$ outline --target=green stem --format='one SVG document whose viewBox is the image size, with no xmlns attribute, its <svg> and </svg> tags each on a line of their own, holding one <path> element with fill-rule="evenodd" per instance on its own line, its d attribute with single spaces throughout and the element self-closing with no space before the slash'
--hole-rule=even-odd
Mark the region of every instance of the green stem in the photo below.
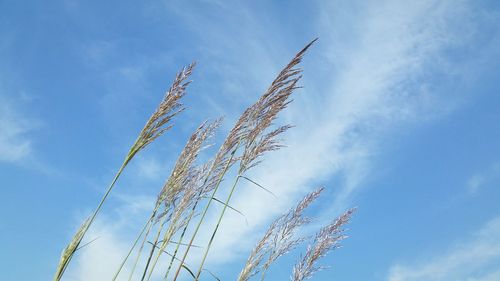
<svg viewBox="0 0 500 281">
<path fill-rule="evenodd" d="M 169 244 L 174 232 L 174 228 L 177 221 L 175 221 L 170 224 L 164 236 L 163 241 L 157 255 L 156 256 L 149 271 L 149 273 L 146 279 L 146 280 L 150 280 L 151 277 L 155 267 L 161 255 L 165 250 L 166 246 Z M 145 279 L 141 279 L 141 281 L 143 280 Z"/>
<path fill-rule="evenodd" d="M 151 220 L 148 220 L 137 237 L 135 241 L 131 247 L 129 251 L 123 260 L 113 278 L 112 281 L 115 281 L 118 277 L 126 262 L 130 256 L 134 249 L 140 239 L 140 238 L 144 233 L 150 224 Z"/>
<path fill-rule="evenodd" d="M 259 280 L 263 281 L 265 278 L 265 277 L 268 267 L 264 267 L 261 274 L 261 279 Z"/>
<path fill-rule="evenodd" d="M 134 264 L 130 273 L 128 281 L 131 281 L 133 277 L 134 272 L 137 267 L 141 254 L 150 232 L 154 224 L 153 223 L 154 218 L 156 214 L 159 205 L 157 202 L 157 205 L 155 207 L 149 220 L 150 223 L 142 242 L 135 259 Z"/>
<path fill-rule="evenodd" d="M 201 275 L 202 270 L 210 249 L 220 225 L 224 215 L 227 209 L 227 207 L 234 192 L 240 178 L 240 175 L 238 175 L 235 180 L 228 196 L 222 210 L 217 222 L 216 226 L 214 230 L 207 246 L 205 250 L 204 255 L 196 275 L 196 279 L 194 280 L 198 280 L 200 275 Z"/>
<path fill-rule="evenodd" d="M 83 233 L 79 239 L 76 246 L 74 251 L 64 260 L 60 261 L 65 263 L 62 269 L 58 272 L 57 272 L 55 278 L 54 276 L 54 281 L 57 281 L 61 279 L 75 252 L 91 225 L 100 211 L 105 201 L 109 195 L 115 184 L 118 179 L 122 173 L 125 167 L 131 159 L 130 152 L 127 156 L 119 169 L 115 175 L 107 190 L 101 199 L 97 207 L 91 216 L 89 220 L 82 231 Z"/>
<path fill-rule="evenodd" d="M 215 195 L 225 174 L 228 170 L 233 159 L 239 147 L 239 142 L 231 153 L 231 156 L 223 170 L 221 175 L 217 181 L 216 186 L 215 186 L 211 196 L 204 209 L 201 217 L 188 244 L 183 256 L 177 269 L 173 281 L 176 281 L 180 273 L 182 266 L 183 265 L 196 236 L 202 224 Z M 194 213 L 194 206 L 191 218 Z"/>
<path fill-rule="evenodd" d="M 177 253 L 182 242 L 184 236 L 186 232 L 187 226 L 189 223 L 192 217 L 192 215 L 190 215 L 186 225 L 183 230 L 180 236 L 173 254 L 172 255 L 170 262 L 164 277 L 164 280 L 167 281 L 168 276 L 171 269 Z M 197 203 L 196 201 L 195 206 Z"/>
<path fill-rule="evenodd" d="M 151 260 L 154 253 L 155 248 L 157 244 L 167 217 L 167 214 L 165 214 L 162 218 L 162 220 L 159 227 L 151 250 L 146 264 L 144 270 L 141 280 L 144 280 L 145 277 Z"/>
</svg>

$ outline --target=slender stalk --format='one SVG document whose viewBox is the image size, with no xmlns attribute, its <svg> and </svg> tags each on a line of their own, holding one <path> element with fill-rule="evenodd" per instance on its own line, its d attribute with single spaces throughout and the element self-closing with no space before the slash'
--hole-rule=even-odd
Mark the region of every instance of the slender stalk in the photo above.
<svg viewBox="0 0 500 281">
<path fill-rule="evenodd" d="M 87 221 L 83 224 L 81 229 L 78 232 L 73 238 L 69 245 L 65 249 L 54 278 L 54 281 L 60 280 L 65 272 L 73 256 L 88 230 L 90 226 L 93 222 L 100 211 L 105 201 L 109 195 L 115 184 L 122 173 L 125 167 L 131 159 L 130 152 L 127 156 L 112 180 L 107 190 L 101 199 L 97 207 Z"/>
<path fill-rule="evenodd" d="M 177 245 L 172 256 L 164 278 L 166 280 L 171 269 L 174 261 L 176 258 L 177 252 L 178 254 L 179 247 L 182 243 L 184 237 L 187 231 L 187 229 L 191 221 L 194 216 L 196 209 L 201 199 L 202 192 L 201 190 L 198 196 L 198 197 L 190 211 L 186 224 L 184 227 L 177 243 Z M 205 178 L 204 185 L 206 182 L 210 177 L 212 171 L 210 171 L 207 175 L 206 180 Z"/>
<path fill-rule="evenodd" d="M 162 220 L 158 229 L 157 234 L 153 243 L 153 246 L 148 257 L 144 270 L 141 280 L 144 280 L 145 277 L 151 260 L 154 253 L 155 248 L 157 244 L 162 231 L 164 225 L 166 221 L 167 215 L 162 216 Z"/>
<path fill-rule="evenodd" d="M 157 205 L 153 211 L 151 216 L 149 220 L 149 226 L 145 234 L 142 242 L 135 259 L 134 264 L 130 273 L 128 281 L 131 281 L 133 277 L 134 272 L 137 267 L 141 254 L 150 232 L 153 226 L 153 221 L 157 211 L 159 204 L 157 204 Z"/>
<path fill-rule="evenodd" d="M 186 232 L 187 226 L 187 225 L 185 226 L 180 236 L 175 249 L 173 253 L 164 277 L 164 280 L 167 281 L 168 276 L 171 269 L 173 265 L 174 260 L 176 259 L 176 255 L 182 242 L 184 236 Z M 192 216 L 191 215 L 187 223 L 189 223 L 190 220 Z M 195 206 L 197 203 L 196 201 Z M 193 207 L 196 208 L 196 206 Z"/>
<path fill-rule="evenodd" d="M 133 251 L 133 250 L 144 233 L 150 224 L 151 220 L 148 220 L 137 237 L 126 256 L 123 260 L 113 278 L 112 281 L 115 281 L 119 275 L 125 264 L 128 259 Z"/>
<path fill-rule="evenodd" d="M 184 263 L 187 256 L 197 234 L 202 224 L 210 206 L 213 199 L 217 191 L 224 176 L 228 170 L 233 159 L 239 147 L 239 142 L 231 153 L 230 159 L 227 162 L 215 186 L 211 196 L 204 209 L 201 217 L 188 244 L 183 256 L 177 269 L 174 277 L 173 281 L 176 281 L 180 273 L 181 268 Z M 194 207 L 190 215 L 190 219 L 194 216 Z"/>
<path fill-rule="evenodd" d="M 216 226 L 213 232 L 208 244 L 206 248 L 200 265 L 198 271 L 196 275 L 196 279 L 197 281 L 201 273 L 209 251 L 214 240 L 214 239 L 219 227 L 225 213 L 230 200 L 240 179 L 240 175 L 238 175 L 235 180 L 228 196 L 222 210 L 217 222 Z"/>
<path fill-rule="evenodd" d="M 161 253 L 165 251 L 166 246 L 170 243 L 170 239 L 171 239 L 174 233 L 175 222 L 172 222 L 172 223 L 169 227 L 166 232 L 161 246 L 152 264 L 146 279 L 141 279 L 141 281 L 146 280 L 150 280 L 151 277 L 155 267 L 161 255 Z"/>
<path fill-rule="evenodd" d="M 261 279 L 259 280 L 263 281 L 265 279 L 265 275 L 267 270 L 267 267 L 265 267 L 262 271 L 261 275 Z"/>
</svg>

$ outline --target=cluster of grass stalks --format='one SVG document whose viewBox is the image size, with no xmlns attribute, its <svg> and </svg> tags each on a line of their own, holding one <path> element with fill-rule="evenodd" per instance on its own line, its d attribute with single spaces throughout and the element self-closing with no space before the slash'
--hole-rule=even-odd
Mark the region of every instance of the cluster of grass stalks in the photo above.
<svg viewBox="0 0 500 281">
<path fill-rule="evenodd" d="M 230 210 L 239 212 L 229 204 L 242 179 L 267 192 L 271 192 L 247 176 L 248 172 L 259 164 L 265 155 L 282 147 L 280 136 L 292 127 L 288 124 L 276 125 L 278 115 L 291 101 L 291 96 L 298 86 L 302 71 L 299 65 L 306 51 L 317 40 L 314 40 L 297 53 L 291 61 L 284 67 L 261 97 L 243 112 L 214 156 L 205 162 L 198 159 L 201 151 L 206 147 L 222 122 L 222 118 L 202 123 L 192 134 L 179 156 L 169 176 L 160 190 L 150 215 L 114 274 L 112 280 L 150 280 L 154 274 L 161 274 L 163 280 L 178 280 L 182 271 L 186 271 L 193 280 L 201 280 L 204 272 L 212 278 L 218 279 L 215 274 L 205 269 L 205 264 L 226 212 Z M 339 246 L 340 241 L 345 238 L 343 226 L 348 222 L 354 210 L 349 210 L 319 230 L 313 238 L 301 237 L 296 233 L 298 229 L 312 220 L 303 214 L 308 206 L 320 196 L 324 189 L 319 189 L 309 194 L 288 212 L 277 218 L 269 227 L 250 254 L 236 280 L 245 281 L 254 278 L 264 280 L 271 265 L 298 245 L 309 241 L 310 245 L 291 271 L 292 281 L 306 280 L 323 267 L 317 264 L 319 259 Z M 83 223 L 62 254 L 54 279 L 61 280 L 72 258 L 81 246 L 82 241 L 125 168 L 138 153 L 172 127 L 171 121 L 184 109 L 181 101 L 190 82 L 189 78 L 195 65 L 191 64 L 180 71 L 158 107 L 147 122 L 129 151 L 104 195 L 93 213 Z M 207 225 L 207 212 L 216 204 L 220 206 L 215 225 Z M 196 266 L 186 264 L 186 259 L 193 254 L 192 248 L 201 248 L 202 253 Z M 206 246 L 195 245 L 195 240 L 202 232 L 210 234 Z M 227 194 L 223 194 L 221 184 L 229 183 Z M 124 270 L 128 263 L 128 273 Z"/>
</svg>

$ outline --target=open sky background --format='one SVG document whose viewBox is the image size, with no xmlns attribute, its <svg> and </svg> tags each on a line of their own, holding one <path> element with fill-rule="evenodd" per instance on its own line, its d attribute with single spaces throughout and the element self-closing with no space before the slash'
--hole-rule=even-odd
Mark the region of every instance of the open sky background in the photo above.
<svg viewBox="0 0 500 281">
<path fill-rule="evenodd" d="M 349 227 L 349 236 L 343 246 L 322 261 L 332 267 L 317 274 L 314 280 L 434 281 L 500 281 L 500 2 L 480 0 L 362 1 L 31 1 L 0 0 L 0 234 L 0 281 L 51 280 L 61 251 L 83 218 L 92 211 L 132 142 L 166 90 L 178 69 L 194 60 L 198 62 L 185 104 L 190 108 L 175 120 L 175 127 L 132 162 L 87 238 L 101 237 L 78 253 L 64 280 L 108 280 L 155 199 L 156 194 L 190 133 L 205 119 L 227 116 L 215 143 L 219 143 L 244 108 L 253 103 L 296 52 L 315 37 L 321 38 L 304 59 L 304 88 L 296 92 L 294 103 L 282 114 L 282 120 L 297 126 L 286 135 L 287 148 L 268 156 L 251 177 L 275 191 L 278 200 L 249 185 L 242 185 L 232 204 L 246 215 L 248 223 L 235 213 L 226 217 L 207 266 L 224 280 L 234 280 L 256 239 L 269 222 L 318 185 L 328 189 L 314 207 L 315 223 L 306 232 L 329 221 L 347 207 L 359 207 Z M 274 266 L 268 280 L 287 280 L 302 247 Z"/>
</svg>

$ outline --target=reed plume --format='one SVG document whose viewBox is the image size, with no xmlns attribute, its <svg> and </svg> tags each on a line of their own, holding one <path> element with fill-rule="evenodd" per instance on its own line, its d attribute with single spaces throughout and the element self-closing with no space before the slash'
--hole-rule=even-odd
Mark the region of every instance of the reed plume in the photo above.
<svg viewBox="0 0 500 281">
<path fill-rule="evenodd" d="M 101 199 L 97 207 L 88 220 L 84 222 L 77 233 L 70 242 L 63 252 L 53 281 L 60 280 L 66 268 L 89 228 L 91 226 L 124 169 L 127 165 L 134 157 L 138 153 L 173 126 L 169 122 L 178 114 L 185 109 L 180 101 L 186 93 L 186 88 L 191 82 L 187 80 L 191 74 L 195 64 L 193 63 L 188 66 L 183 68 L 176 76 L 171 86 L 164 96 L 158 107 L 148 120 L 136 140 L 131 147 L 122 164 L 118 170 L 105 193 Z"/>
<path fill-rule="evenodd" d="M 243 147 L 239 170 L 228 195 L 204 253 L 202 260 L 196 275 L 197 280 L 201 273 L 210 249 L 220 225 L 239 180 L 243 175 L 246 172 L 257 164 L 256 160 L 266 152 L 278 149 L 282 146 L 276 138 L 292 126 L 288 125 L 282 126 L 266 134 L 266 130 L 271 126 L 278 115 L 291 102 L 290 97 L 294 90 L 298 88 L 297 84 L 301 77 L 302 69 L 295 67 L 301 62 L 306 51 L 317 39 L 315 39 L 308 44 L 294 56 L 294 57 L 281 71 L 257 102 L 246 110 L 240 119 L 244 122 L 241 126 L 244 130 L 240 143 Z"/>
<path fill-rule="evenodd" d="M 310 222 L 310 218 L 303 215 L 303 213 L 308 206 L 318 198 L 324 189 L 320 188 L 308 194 L 293 208 L 286 213 L 282 215 L 272 222 L 264 235 L 255 246 L 239 276 L 237 281 L 247 281 L 261 270 L 261 280 L 264 280 L 266 272 L 272 263 L 282 256 L 289 252 L 305 239 L 302 237 L 295 237 L 295 232 L 302 226 Z M 263 261 L 267 256 L 267 261 Z"/>
<path fill-rule="evenodd" d="M 319 260 L 331 251 L 340 247 L 340 242 L 347 237 L 344 232 L 343 226 L 348 223 L 355 209 L 354 208 L 348 210 L 333 221 L 328 225 L 322 228 L 315 236 L 313 243 L 308 246 L 305 254 L 298 263 L 294 266 L 292 274 L 292 281 L 302 281 L 310 278 L 318 271 L 325 268 L 325 266 L 320 266 L 316 265 Z"/>
<path fill-rule="evenodd" d="M 155 240 L 154 246 L 155 246 L 165 223 L 173 221 L 172 216 L 175 210 L 179 210 L 180 207 L 187 206 L 192 203 L 186 199 L 194 197 L 188 195 L 199 188 L 200 177 L 203 177 L 202 172 L 195 164 L 201 150 L 206 147 L 206 141 L 213 136 L 217 128 L 221 125 L 222 119 L 218 119 L 210 123 L 206 122 L 202 123 L 191 135 L 179 156 L 170 175 L 164 184 L 158 195 L 157 199 L 148 221 L 141 231 L 115 274 L 113 280 L 116 280 L 125 263 L 139 241 L 140 237 L 144 235 L 142 243 L 138 251 L 136 260 L 130 273 L 129 280 L 131 280 L 144 246 L 151 230 L 154 224 L 159 224 L 158 233 Z M 149 260 L 150 260 L 156 247 L 153 247 Z M 181 204 L 177 204 L 180 200 Z"/>
<path fill-rule="evenodd" d="M 204 163 L 197 163 L 200 154 L 221 123 L 222 119 L 203 123 L 193 132 L 177 159 L 171 172 L 159 191 L 151 212 L 146 221 L 119 267 L 112 280 L 116 280 L 133 252 L 136 256 L 127 280 L 132 281 L 141 257 L 146 260 L 139 276 L 141 281 L 149 281 L 156 268 L 163 268 L 163 280 L 167 281 L 174 262 L 179 262 L 174 277 L 169 280 L 177 281 L 182 268 L 186 269 L 195 281 L 199 280 L 202 272 L 209 272 L 215 279 L 221 280 L 204 267 L 212 245 L 228 208 L 241 213 L 229 204 L 241 178 L 269 192 L 266 188 L 247 176 L 250 170 L 260 164 L 266 153 L 283 148 L 281 137 L 292 125 L 275 124 L 281 112 L 292 102 L 291 95 L 299 86 L 302 70 L 299 66 L 306 52 L 317 39 L 315 39 L 298 52 L 293 58 L 278 74 L 271 84 L 254 104 L 247 108 L 239 118 L 214 156 Z M 261 281 L 266 278 L 266 273 L 277 260 L 308 240 L 312 240 L 305 253 L 295 265 L 292 272 L 292 281 L 302 281 L 312 277 L 315 272 L 325 267 L 317 265 L 318 261 L 330 251 L 340 247 L 340 242 L 345 238 L 343 226 L 347 224 L 355 209 L 350 209 L 326 226 L 322 228 L 312 237 L 297 236 L 298 229 L 312 221 L 305 213 L 306 209 L 321 195 L 324 189 L 320 188 L 310 193 L 287 212 L 275 219 L 253 249 L 236 281 L 247 281 L 259 273 Z M 172 127 L 171 120 L 185 109 L 181 102 L 191 81 L 187 81 L 195 65 L 194 63 L 185 67 L 179 72 L 157 108 L 148 120 L 131 147 L 122 164 L 96 209 L 88 219 L 84 221 L 71 241 L 63 252 L 54 280 L 60 280 L 85 235 L 127 164 L 141 151 Z M 197 271 L 190 270 L 185 261 L 192 247 L 200 247 L 194 244 L 196 238 L 206 220 L 206 216 L 213 202 L 223 205 L 204 250 Z M 227 175 L 235 175 L 230 183 L 229 190 L 224 199 L 218 194 L 219 188 Z M 160 257 L 165 254 L 171 256 L 168 265 L 159 266 Z M 151 244 L 151 249 L 143 253 L 146 244 Z M 200 219 L 194 224 L 194 219 L 198 214 Z M 191 225 L 190 237 L 185 237 Z M 181 245 L 185 247 L 183 252 L 179 251 Z M 166 251 L 171 245 L 173 252 Z"/>
</svg>

